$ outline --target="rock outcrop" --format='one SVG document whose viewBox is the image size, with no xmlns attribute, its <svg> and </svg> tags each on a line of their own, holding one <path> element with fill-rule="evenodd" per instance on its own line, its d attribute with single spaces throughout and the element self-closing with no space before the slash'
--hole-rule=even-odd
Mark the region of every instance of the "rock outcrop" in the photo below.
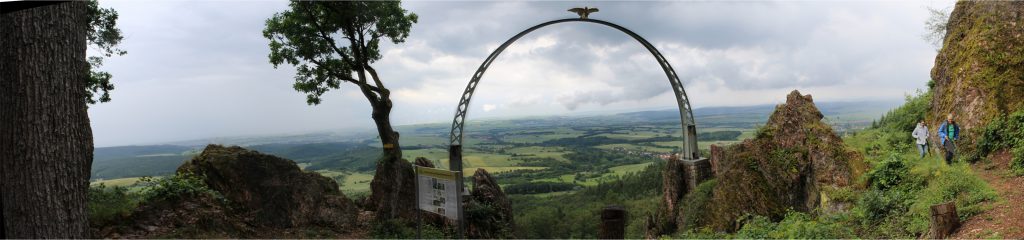
<svg viewBox="0 0 1024 240">
<path fill-rule="evenodd" d="M 686 191 L 687 185 L 685 182 L 685 171 L 683 162 L 674 156 L 666 161 L 665 167 L 662 171 L 662 194 L 663 194 L 661 202 L 657 211 L 653 213 L 648 214 L 645 224 L 645 238 L 650 239 L 656 239 L 661 235 L 673 233 L 677 230 L 677 222 L 679 211 L 679 203 L 682 199 Z"/>
<path fill-rule="evenodd" d="M 711 200 L 710 223 L 716 230 L 735 230 L 737 218 L 745 214 L 756 214 L 779 220 L 788 209 L 809 212 L 821 206 L 825 188 L 842 187 L 850 184 L 851 178 L 849 163 L 853 158 L 860 162 L 861 157 L 857 152 L 846 149 L 841 138 L 834 133 L 829 125 L 822 122 L 823 115 L 815 106 L 810 95 L 802 95 L 796 90 L 787 95 L 787 103 L 778 105 L 765 126 L 758 130 L 755 138 L 746 140 L 741 143 L 721 148 L 712 147 L 711 160 L 717 167 L 716 178 L 717 183 Z"/>
<path fill-rule="evenodd" d="M 958 1 L 950 16 L 943 46 L 937 55 L 931 74 L 934 85 L 928 124 L 931 129 L 936 129 L 948 114 L 952 113 L 963 131 L 965 143 L 973 143 L 978 137 L 979 130 L 991 119 L 1024 108 L 1024 1 Z M 975 144 L 959 144 L 969 148 Z"/>
<path fill-rule="evenodd" d="M 202 236 L 210 238 L 245 238 L 258 237 L 262 232 L 255 226 L 244 220 L 252 218 L 247 214 L 234 212 L 214 197 L 208 194 L 200 194 L 176 199 L 163 199 L 141 205 L 128 216 L 116 223 L 92 229 L 91 238 L 98 238 L 117 239 L 121 238 L 130 239 L 157 238 L 196 238 L 189 233 L 202 233 Z"/>
<path fill-rule="evenodd" d="M 284 228 L 304 226 L 316 226 L 345 229 L 355 225 L 357 210 L 355 206 L 339 189 L 337 183 L 333 180 L 315 173 L 303 172 L 293 161 L 235 146 L 227 147 L 216 145 L 208 145 L 202 153 L 178 168 L 178 172 L 188 172 L 202 177 L 210 188 L 222 194 L 226 199 L 243 208 L 253 211 L 256 224 Z"/>
<path fill-rule="evenodd" d="M 415 165 L 423 167 L 435 168 L 435 166 L 430 160 L 423 157 L 417 157 L 415 160 Z"/>
<path fill-rule="evenodd" d="M 484 169 L 478 168 L 473 176 L 473 187 L 471 191 L 471 197 L 468 202 L 466 208 L 465 213 L 467 220 L 467 237 L 471 238 L 480 239 L 513 238 L 514 227 L 513 214 L 510 201 L 494 178 Z"/>
<path fill-rule="evenodd" d="M 377 161 L 375 175 L 371 182 L 371 194 L 367 201 L 367 207 L 376 212 L 376 220 L 397 219 L 403 219 L 411 223 L 415 221 L 416 207 L 415 193 L 416 189 L 415 182 L 416 184 L 415 174 L 413 166 L 410 162 L 404 159 L 392 159 L 382 158 Z"/>
</svg>

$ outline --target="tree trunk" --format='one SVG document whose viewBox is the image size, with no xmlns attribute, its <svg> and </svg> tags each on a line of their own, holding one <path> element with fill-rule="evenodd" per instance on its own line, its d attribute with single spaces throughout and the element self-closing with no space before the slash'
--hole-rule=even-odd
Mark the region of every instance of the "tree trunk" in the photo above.
<svg viewBox="0 0 1024 240">
<path fill-rule="evenodd" d="M 389 99 L 385 99 L 386 103 L 380 104 L 381 106 L 377 107 L 373 110 L 372 117 L 377 127 L 378 133 L 381 140 L 385 160 L 393 161 L 402 158 L 401 148 L 399 144 L 399 133 L 394 130 L 390 122 L 391 102 Z"/>
<path fill-rule="evenodd" d="M 377 220 L 383 220 L 401 218 L 408 220 L 414 219 L 416 207 L 415 196 L 415 177 L 412 164 L 403 159 L 399 142 L 399 133 L 394 131 L 390 123 L 389 117 L 391 108 L 391 100 L 384 99 L 385 103 L 375 105 L 372 116 L 377 126 L 382 143 L 383 151 L 382 157 L 377 161 L 375 174 L 371 184 L 371 194 L 368 205 L 373 207 L 376 211 Z"/>
<path fill-rule="evenodd" d="M 0 52 L 3 60 L 0 66 L 0 161 L 0 213 L 4 238 L 89 238 L 86 207 L 87 195 L 93 151 L 92 135 L 87 110 L 85 89 L 88 67 L 86 60 L 86 1 L 58 3 L 34 3 L 28 2 L 4 3 L 0 20 Z"/>
</svg>

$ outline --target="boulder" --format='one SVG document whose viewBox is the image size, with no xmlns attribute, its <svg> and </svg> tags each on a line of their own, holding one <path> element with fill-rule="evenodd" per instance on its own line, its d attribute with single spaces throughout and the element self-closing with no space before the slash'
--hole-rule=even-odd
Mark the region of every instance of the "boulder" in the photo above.
<svg viewBox="0 0 1024 240">
<path fill-rule="evenodd" d="M 465 208 L 465 214 L 467 221 L 466 231 L 469 238 L 491 239 L 498 238 L 513 238 L 514 227 L 513 214 L 510 201 L 494 178 L 484 169 L 478 168 L 473 176 L 473 187 L 471 191 L 471 196 Z"/>
<path fill-rule="evenodd" d="M 210 188 L 220 193 L 228 200 L 244 209 L 253 211 L 256 224 L 283 228 L 307 226 L 313 225 L 334 228 L 347 228 L 355 224 L 357 213 L 356 207 L 339 189 L 337 183 L 333 180 L 315 173 L 303 172 L 293 161 L 235 146 L 227 147 L 216 145 L 209 145 L 198 155 L 178 168 L 177 172 L 189 172 L 202 177 Z"/>
<path fill-rule="evenodd" d="M 376 220 L 402 219 L 410 223 L 414 223 L 416 215 L 416 180 L 413 166 L 408 160 L 394 158 L 390 159 L 385 157 L 377 161 L 375 175 L 371 182 L 371 194 L 367 200 L 367 207 L 376 212 Z"/>
<path fill-rule="evenodd" d="M 806 212 L 812 211 L 821 205 L 824 187 L 847 187 L 851 181 L 850 160 L 863 161 L 859 153 L 846 149 L 841 138 L 834 133 L 830 126 L 821 121 L 824 115 L 816 108 L 810 95 L 802 95 L 795 90 L 787 96 L 786 103 L 778 105 L 766 125 L 759 129 L 755 137 L 734 145 L 714 149 L 711 155 L 717 181 L 711 201 L 713 206 L 709 217 L 710 223 L 716 230 L 735 230 L 737 218 L 747 213 L 767 216 L 773 219 L 780 219 L 788 209 Z"/>
<path fill-rule="evenodd" d="M 423 167 L 434 168 L 436 168 L 434 164 L 429 160 L 423 157 L 417 157 L 415 160 L 415 165 Z"/>
</svg>

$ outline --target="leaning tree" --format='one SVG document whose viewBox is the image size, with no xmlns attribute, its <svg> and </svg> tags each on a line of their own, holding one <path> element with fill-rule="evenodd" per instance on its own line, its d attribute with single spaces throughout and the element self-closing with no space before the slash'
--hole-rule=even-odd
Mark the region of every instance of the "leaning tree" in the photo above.
<svg viewBox="0 0 1024 240">
<path fill-rule="evenodd" d="M 314 105 L 321 103 L 322 96 L 330 90 L 340 88 L 343 83 L 356 86 L 372 107 L 371 117 L 375 122 L 383 150 L 382 156 L 377 163 L 377 170 L 371 184 L 371 200 L 376 203 L 377 215 L 386 218 L 392 218 L 409 211 L 413 206 L 412 193 L 413 189 L 411 165 L 403 159 L 399 142 L 399 133 L 392 128 L 390 117 L 392 102 L 390 92 L 371 64 L 381 59 L 380 44 L 386 39 L 396 44 L 403 42 L 408 37 L 411 27 L 417 20 L 417 16 L 404 10 L 398 1 L 292 1 L 288 10 L 276 14 L 266 21 L 264 36 L 270 40 L 269 60 L 276 67 L 285 64 L 293 65 L 296 70 L 294 89 L 307 94 L 307 104 Z"/>
</svg>

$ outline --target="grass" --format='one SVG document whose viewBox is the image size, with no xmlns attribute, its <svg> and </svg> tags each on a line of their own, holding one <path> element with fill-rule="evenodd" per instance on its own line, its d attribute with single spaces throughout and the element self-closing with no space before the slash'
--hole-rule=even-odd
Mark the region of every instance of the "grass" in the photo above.
<svg viewBox="0 0 1024 240">
<path fill-rule="evenodd" d="M 359 172 L 339 170 L 317 170 L 316 173 L 329 178 L 335 179 L 340 186 L 340 190 L 347 195 L 351 196 L 351 195 L 369 192 L 370 188 L 370 182 L 372 181 L 374 173 L 372 172 Z"/>
<path fill-rule="evenodd" d="M 546 167 L 529 167 L 513 166 L 508 167 L 465 167 L 465 171 L 463 175 L 468 177 L 473 175 L 477 169 L 485 169 L 488 173 L 493 174 L 515 170 L 539 170 L 546 169 Z"/>
<path fill-rule="evenodd" d="M 448 158 L 448 154 L 449 154 L 447 149 L 435 148 L 431 148 L 427 149 L 403 150 L 403 158 L 407 159 L 411 161 L 416 159 L 418 157 L 423 157 L 429 160 L 433 161 L 437 161 Z"/>
<path fill-rule="evenodd" d="M 654 162 L 649 162 L 643 163 L 618 166 L 610 168 L 608 173 L 605 173 L 598 177 L 587 178 L 585 181 L 576 181 L 575 174 L 566 174 L 558 176 L 559 177 L 536 179 L 532 182 L 553 182 L 572 183 L 574 182 L 579 185 L 588 187 L 593 186 L 597 186 L 599 183 L 611 181 L 629 173 L 640 172 L 653 163 Z"/>
<path fill-rule="evenodd" d="M 563 155 L 570 152 L 558 147 L 529 146 L 525 147 L 518 147 L 512 148 L 506 151 L 508 154 L 526 155 L 522 157 L 535 158 L 550 158 L 564 162 L 568 161 Z"/>
</svg>

